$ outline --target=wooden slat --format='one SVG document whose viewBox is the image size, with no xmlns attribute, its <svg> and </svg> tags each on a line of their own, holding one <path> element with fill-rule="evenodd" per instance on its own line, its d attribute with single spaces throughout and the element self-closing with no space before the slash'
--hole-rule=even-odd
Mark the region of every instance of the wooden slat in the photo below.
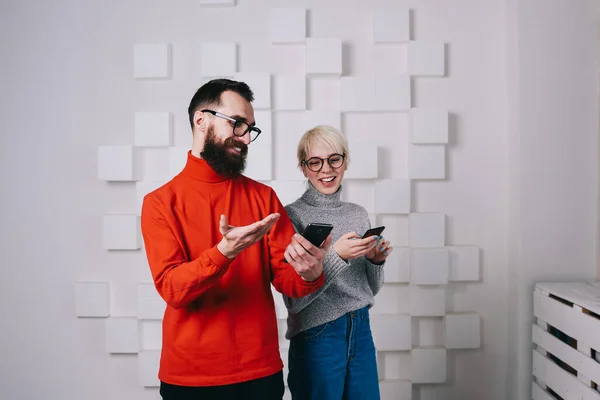
<svg viewBox="0 0 600 400">
<path fill-rule="evenodd" d="M 555 295 L 579 306 L 600 314 L 600 282 L 554 282 L 548 283 L 544 282 L 542 283 L 537 283 L 535 288 L 538 288 L 544 292 Z"/>
<path fill-rule="evenodd" d="M 600 320 L 597 319 L 549 297 L 537 289 L 534 292 L 534 316 L 539 318 L 577 340 L 580 341 L 594 349 L 600 349 Z"/>
<path fill-rule="evenodd" d="M 549 385 L 558 395 L 565 399 L 592 400 L 600 400 L 600 393 L 585 385 L 581 382 L 573 375 L 567 372 L 536 350 L 533 350 L 533 374 L 537 380 Z"/>
<path fill-rule="evenodd" d="M 532 399 L 535 400 L 555 400 L 555 398 L 553 397 L 547 392 L 543 389 L 535 382 L 533 382 L 532 387 Z"/>
<path fill-rule="evenodd" d="M 600 364 L 560 340 L 547 332 L 543 331 L 539 326 L 533 324 L 532 331 L 532 338 L 533 342 L 569 365 L 587 378 L 597 383 L 600 383 Z"/>
</svg>

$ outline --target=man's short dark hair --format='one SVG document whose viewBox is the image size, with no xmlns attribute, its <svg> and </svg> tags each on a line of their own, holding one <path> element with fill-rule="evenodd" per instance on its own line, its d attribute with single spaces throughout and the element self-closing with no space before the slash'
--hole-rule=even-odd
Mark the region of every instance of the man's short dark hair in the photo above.
<svg viewBox="0 0 600 400">
<path fill-rule="evenodd" d="M 222 93 L 226 91 L 232 91 L 238 94 L 248 102 L 254 102 L 254 95 L 251 89 L 246 83 L 238 81 L 222 78 L 218 79 L 214 79 L 201 86 L 196 92 L 192 98 L 188 110 L 189 120 L 191 128 L 193 129 L 193 117 L 198 108 L 207 108 L 222 106 L 221 97 Z"/>
</svg>

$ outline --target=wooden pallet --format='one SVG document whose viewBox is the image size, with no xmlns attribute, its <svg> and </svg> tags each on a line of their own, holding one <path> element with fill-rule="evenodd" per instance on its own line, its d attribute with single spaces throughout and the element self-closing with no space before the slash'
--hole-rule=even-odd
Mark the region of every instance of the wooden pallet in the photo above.
<svg viewBox="0 0 600 400">
<path fill-rule="evenodd" d="M 534 316 L 536 320 L 532 328 L 532 340 L 534 344 L 533 357 L 533 374 L 535 379 L 531 396 L 534 400 L 565 399 L 600 400 L 600 352 L 600 322 L 600 282 L 593 282 L 537 283 L 534 292 Z"/>
</svg>

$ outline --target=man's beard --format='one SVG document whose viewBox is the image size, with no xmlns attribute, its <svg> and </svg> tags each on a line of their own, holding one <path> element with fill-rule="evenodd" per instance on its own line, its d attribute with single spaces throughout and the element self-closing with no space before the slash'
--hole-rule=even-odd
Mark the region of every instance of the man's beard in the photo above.
<svg viewBox="0 0 600 400">
<path fill-rule="evenodd" d="M 246 144 L 235 140 L 234 137 L 227 138 L 223 143 L 219 143 L 214 133 L 214 127 L 210 127 L 206 135 L 203 152 L 199 153 L 216 172 L 229 178 L 239 175 L 244 171 L 246 164 L 246 160 L 248 149 Z M 228 149 L 236 147 L 240 149 L 240 154 L 231 153 Z"/>
</svg>

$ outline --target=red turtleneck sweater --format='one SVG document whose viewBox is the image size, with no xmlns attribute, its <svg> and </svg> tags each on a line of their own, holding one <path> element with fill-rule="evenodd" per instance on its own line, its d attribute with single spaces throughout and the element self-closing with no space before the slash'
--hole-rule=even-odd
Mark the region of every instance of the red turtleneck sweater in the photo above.
<svg viewBox="0 0 600 400">
<path fill-rule="evenodd" d="M 207 163 L 188 152 L 187 162 L 182 172 L 165 185 L 150 193 L 144 198 L 141 220 L 142 232 L 148 261 L 157 291 L 167 303 L 163 321 L 163 338 L 159 374 L 159 380 L 175 385 L 194 386 L 226 385 L 271 375 L 283 368 L 279 347 L 276 317 L 270 284 L 279 292 L 295 298 L 309 294 L 321 287 L 324 279 L 323 275 L 314 282 L 305 282 L 289 264 L 283 263 L 284 252 L 295 232 L 287 213 L 271 188 L 243 176 L 227 179 L 217 174 Z M 219 231 L 220 214 L 226 215 L 231 226 L 244 226 L 260 220 L 273 212 L 282 215 L 272 229 L 263 239 L 241 252 L 233 261 L 220 254 L 216 246 L 222 237 Z"/>
</svg>

